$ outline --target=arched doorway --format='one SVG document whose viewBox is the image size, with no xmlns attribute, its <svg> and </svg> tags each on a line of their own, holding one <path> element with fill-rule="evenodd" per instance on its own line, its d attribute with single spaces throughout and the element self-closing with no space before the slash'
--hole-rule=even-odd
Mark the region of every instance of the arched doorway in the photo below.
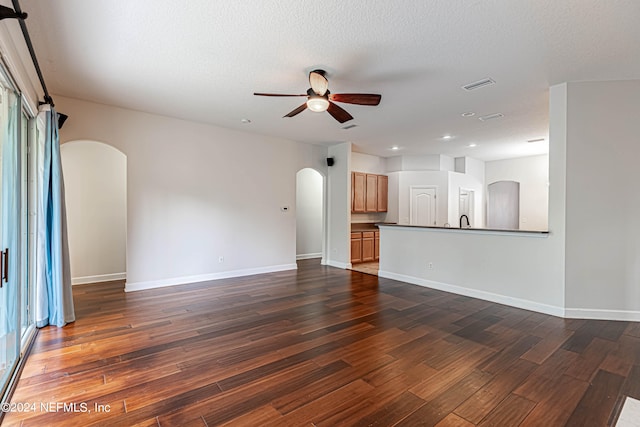
<svg viewBox="0 0 640 427">
<path fill-rule="evenodd" d="M 304 259 L 323 258 L 325 229 L 324 224 L 324 178 L 319 172 L 311 168 L 304 168 L 297 172 L 296 177 L 296 260 Z"/>
<path fill-rule="evenodd" d="M 67 215 L 72 284 L 82 284 L 126 279 L 126 231 L 127 209 L 126 155 L 110 145 L 94 141 L 72 141 L 61 145 L 61 157 L 65 186 L 65 196 Z"/>
</svg>

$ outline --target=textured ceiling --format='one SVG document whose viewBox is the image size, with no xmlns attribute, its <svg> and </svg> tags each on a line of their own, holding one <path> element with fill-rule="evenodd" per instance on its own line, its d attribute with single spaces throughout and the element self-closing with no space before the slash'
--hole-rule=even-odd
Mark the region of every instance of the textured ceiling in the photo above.
<svg viewBox="0 0 640 427">
<path fill-rule="evenodd" d="M 640 79 L 640 0 L 407 0 L 396 2 L 377 0 L 348 1 L 254 0 L 213 1 L 127 0 L 21 0 L 22 9 L 30 14 L 26 20 L 50 93 L 60 95 L 311 143 L 353 142 L 358 151 L 385 156 L 401 154 L 442 154 L 491 160 L 547 152 L 547 143 L 530 143 L 525 141 L 548 136 L 548 86 L 567 81 Z M 307 72 L 317 67 L 327 70 L 331 92 L 363 92 L 383 94 L 379 107 L 341 104 L 356 118 L 349 123 L 358 126 L 347 131 L 326 113 L 304 112 L 293 118 L 281 118 L 305 99 L 253 97 L 253 92 L 304 93 L 308 87 Z M 460 86 L 488 77 L 497 83 L 468 93 Z M 506 117 L 484 122 L 477 117 L 499 111 Z M 455 136 L 447 142 L 439 138 L 446 134 Z M 472 118 L 460 115 L 468 111 L 477 113 Z M 251 124 L 240 123 L 243 118 L 251 119 Z"/>
</svg>

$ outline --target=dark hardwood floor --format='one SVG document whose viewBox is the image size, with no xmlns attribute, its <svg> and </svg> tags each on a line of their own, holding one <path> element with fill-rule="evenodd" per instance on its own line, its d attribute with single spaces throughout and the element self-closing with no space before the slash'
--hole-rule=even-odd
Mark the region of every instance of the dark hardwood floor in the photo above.
<svg viewBox="0 0 640 427">
<path fill-rule="evenodd" d="M 320 266 L 317 260 L 300 261 L 298 270 L 124 294 L 122 282 L 74 287 L 77 321 L 62 329 L 51 327 L 41 330 L 13 397 L 13 403 L 33 405 L 25 412 L 7 414 L 2 425 L 49 426 L 209 426 L 225 424 L 241 426 L 394 426 L 605 426 L 613 424 L 624 395 L 640 398 L 640 323 L 562 319 L 355 272 Z"/>
</svg>

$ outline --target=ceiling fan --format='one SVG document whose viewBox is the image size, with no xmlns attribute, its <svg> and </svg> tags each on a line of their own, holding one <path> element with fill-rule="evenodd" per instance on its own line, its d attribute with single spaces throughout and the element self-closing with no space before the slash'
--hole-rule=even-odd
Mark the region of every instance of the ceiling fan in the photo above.
<svg viewBox="0 0 640 427">
<path fill-rule="evenodd" d="M 378 105 L 381 99 L 381 95 L 377 94 L 348 93 L 336 94 L 331 94 L 328 88 L 328 81 L 324 70 L 317 69 L 310 72 L 309 77 L 310 87 L 305 94 L 282 94 L 260 93 L 254 93 L 254 95 L 261 96 L 288 97 L 307 96 L 306 102 L 290 112 L 283 117 L 293 117 L 308 108 L 312 111 L 317 112 L 322 112 L 326 111 L 341 124 L 354 118 L 345 110 L 333 102 L 336 102 L 374 106 Z"/>
</svg>

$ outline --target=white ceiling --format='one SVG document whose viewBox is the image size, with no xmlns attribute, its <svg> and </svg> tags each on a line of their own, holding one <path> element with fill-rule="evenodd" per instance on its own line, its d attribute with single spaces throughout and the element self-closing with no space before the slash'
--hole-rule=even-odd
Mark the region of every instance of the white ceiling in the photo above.
<svg viewBox="0 0 640 427">
<path fill-rule="evenodd" d="M 525 141 L 548 136 L 548 86 L 567 81 L 640 79 L 640 0 L 367 0 L 355 1 L 333 0 L 233 0 L 223 1 L 201 0 L 21 0 L 21 8 L 30 15 L 26 21 L 50 92 L 55 94 L 311 143 L 353 142 L 357 151 L 384 156 L 433 154 L 464 155 L 489 160 L 547 152 L 548 143 L 529 143 Z M 293 118 L 281 118 L 305 99 L 255 97 L 252 92 L 304 93 L 309 86 L 307 73 L 316 67 L 327 70 L 331 93 L 358 92 L 383 94 L 379 107 L 340 104 L 355 117 L 356 128 L 346 130 L 326 113 L 304 112 Z M 468 93 L 460 86 L 488 77 L 497 83 Z M 497 112 L 505 114 L 504 118 L 483 122 L 476 117 Z M 447 133 L 455 137 L 447 142 L 440 138 Z M 467 111 L 476 112 L 475 117 L 461 117 Z M 251 119 L 251 124 L 240 123 L 243 118 Z"/>
</svg>

